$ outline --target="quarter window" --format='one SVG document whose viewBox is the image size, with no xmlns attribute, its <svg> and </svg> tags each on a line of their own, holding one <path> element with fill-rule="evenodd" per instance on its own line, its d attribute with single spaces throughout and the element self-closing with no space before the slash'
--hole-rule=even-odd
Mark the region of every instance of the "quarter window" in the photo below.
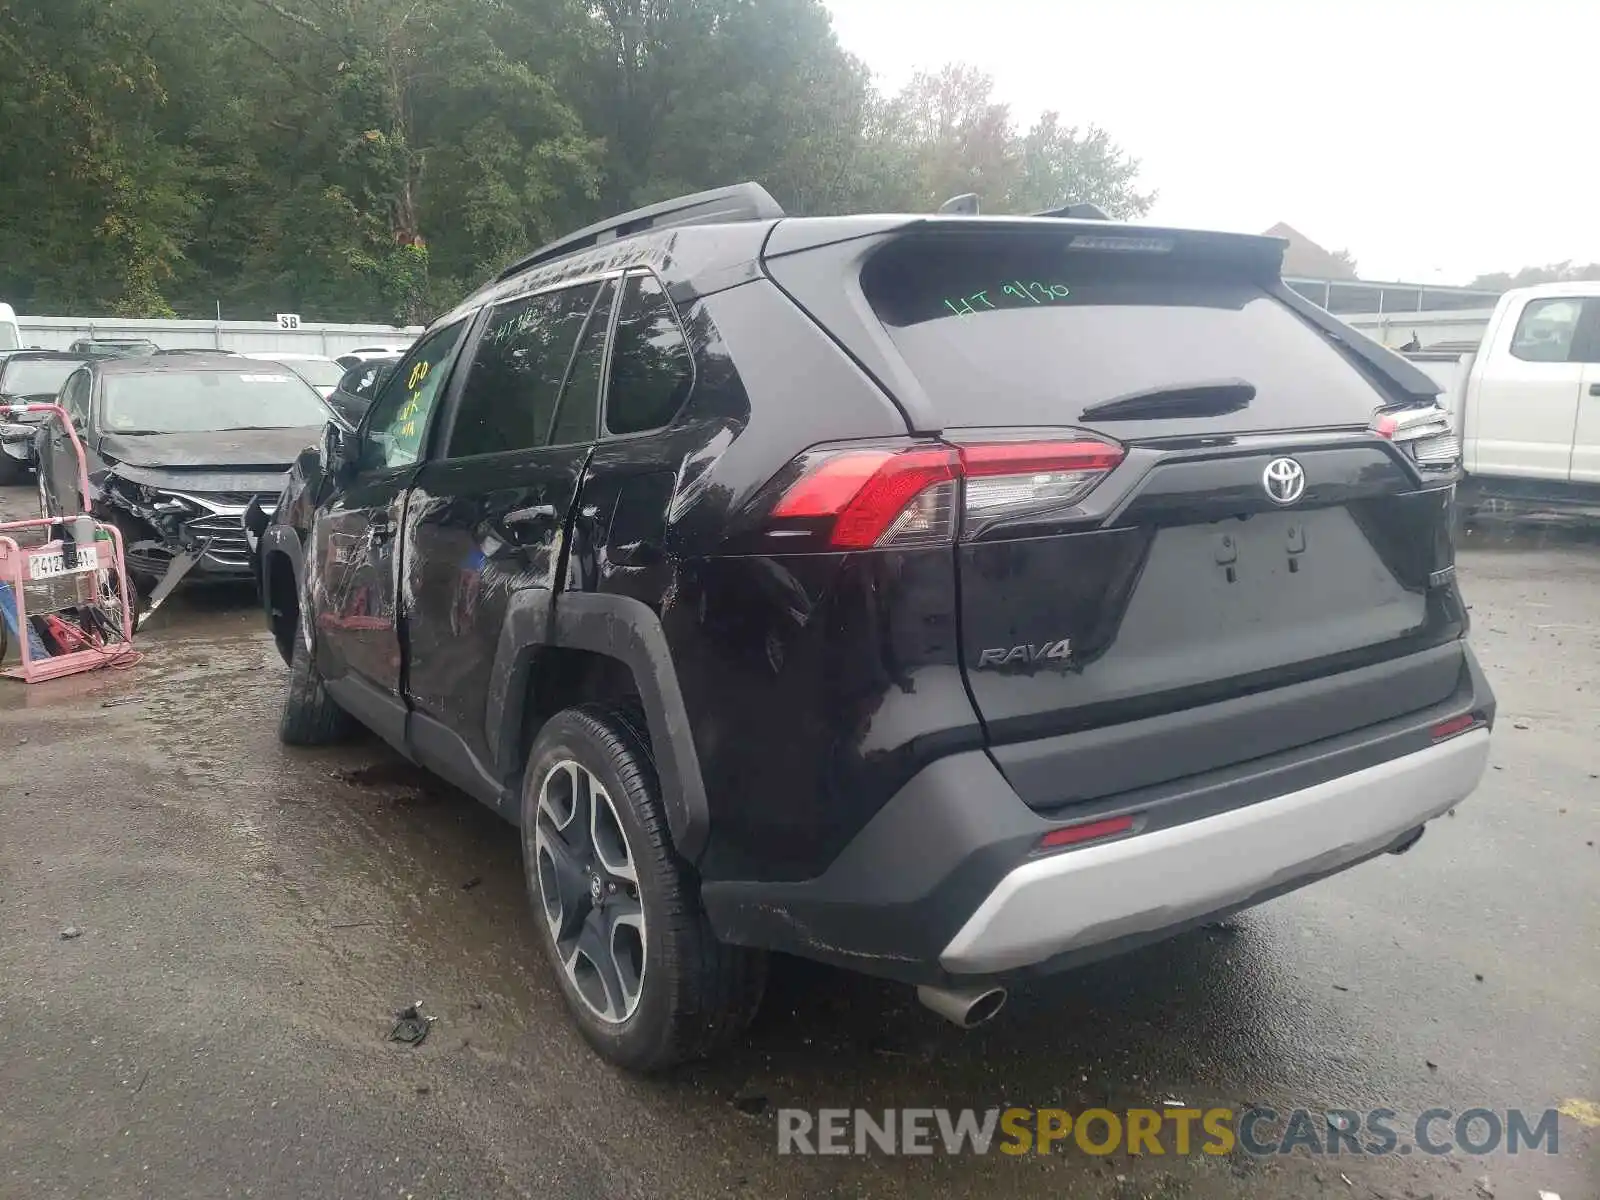
<svg viewBox="0 0 1600 1200">
<path fill-rule="evenodd" d="M 1583 301 L 1576 298 L 1552 298 L 1531 301 L 1524 307 L 1513 337 L 1511 352 L 1514 357 L 1529 362 L 1563 363 L 1573 361 L 1571 355 L 1583 308 Z"/>
<path fill-rule="evenodd" d="M 674 310 L 659 281 L 651 274 L 635 274 L 627 278 L 621 301 L 612 348 L 611 380 L 606 403 L 606 427 L 611 434 L 631 434 L 668 425 L 685 402 L 693 384 L 693 366 L 687 342 Z"/>
<path fill-rule="evenodd" d="M 552 444 L 573 444 L 593 441 L 597 435 L 607 336 L 615 291 L 609 281 L 592 311 L 573 360 L 563 392 L 551 437 Z"/>
<path fill-rule="evenodd" d="M 463 391 L 448 451 L 451 459 L 539 447 L 549 444 L 561 389 L 573 351 L 601 287 L 597 283 L 512 300 L 494 308 L 479 340 Z"/>
</svg>

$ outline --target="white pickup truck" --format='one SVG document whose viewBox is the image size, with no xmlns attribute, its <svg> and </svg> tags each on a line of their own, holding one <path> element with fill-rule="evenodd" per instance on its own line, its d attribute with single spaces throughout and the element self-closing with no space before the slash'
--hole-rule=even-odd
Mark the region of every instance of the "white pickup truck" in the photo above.
<svg viewBox="0 0 1600 1200">
<path fill-rule="evenodd" d="M 1552 513 L 1600 519 L 1600 282 L 1571 282 L 1514 289 L 1500 298 L 1478 347 L 1461 351 L 1442 347 L 1402 353 L 1443 387 L 1440 403 L 1449 409 L 1461 439 L 1464 476 L 1457 490 L 1462 514 L 1502 511 L 1522 515 Z"/>
</svg>

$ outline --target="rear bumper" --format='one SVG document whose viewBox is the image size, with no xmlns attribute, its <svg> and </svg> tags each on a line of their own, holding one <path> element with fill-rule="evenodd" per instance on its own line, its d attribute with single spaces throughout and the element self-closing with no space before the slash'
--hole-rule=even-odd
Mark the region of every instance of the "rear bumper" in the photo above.
<svg viewBox="0 0 1600 1200">
<path fill-rule="evenodd" d="M 1460 678 L 1454 693 L 1440 704 L 1351 733 L 1158 787 L 1143 788 L 1081 810 L 1045 815 L 1028 807 L 985 751 L 954 754 L 927 766 L 893 797 L 820 877 L 799 883 L 706 881 L 701 892 L 714 929 L 726 941 L 788 952 L 911 983 L 976 983 L 1051 972 L 1127 950 L 1314 882 L 1406 842 L 1417 828 L 1472 793 L 1485 769 L 1494 707 L 1492 693 L 1465 644 L 1459 643 Z M 1115 813 L 1136 814 L 1135 830 L 1117 839 L 1041 854 L 1037 842 L 1050 829 Z M 1435 743 L 1431 730 L 1439 723 L 1468 713 L 1482 722 L 1468 731 Z"/>
<path fill-rule="evenodd" d="M 1058 954 L 1182 924 L 1321 877 L 1377 854 L 1466 797 L 1477 786 L 1488 760 L 1489 730 L 1480 728 L 1431 747 L 1322 784 L 1197 821 L 1048 856 L 1021 865 L 1004 876 L 940 953 L 940 966 L 953 974 L 992 974 L 1023 967 Z"/>
</svg>

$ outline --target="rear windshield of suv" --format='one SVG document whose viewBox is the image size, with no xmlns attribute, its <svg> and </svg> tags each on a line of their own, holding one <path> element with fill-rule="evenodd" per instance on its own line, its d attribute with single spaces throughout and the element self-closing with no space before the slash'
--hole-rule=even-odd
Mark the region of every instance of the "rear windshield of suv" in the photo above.
<svg viewBox="0 0 1600 1200">
<path fill-rule="evenodd" d="M 939 234 L 901 237 L 870 260 L 861 274 L 864 295 L 944 420 L 953 425 L 1071 424 L 1088 405 L 1176 385 L 1242 380 L 1257 388 L 1247 425 L 1281 425 L 1282 408 L 1272 400 L 1316 393 L 1313 409 L 1327 411 L 1327 425 L 1363 421 L 1382 400 L 1352 364 L 1317 331 L 1268 293 L 1245 265 L 1157 250 L 1084 251 L 1068 249 L 1069 237 L 990 233 L 982 236 Z"/>
</svg>

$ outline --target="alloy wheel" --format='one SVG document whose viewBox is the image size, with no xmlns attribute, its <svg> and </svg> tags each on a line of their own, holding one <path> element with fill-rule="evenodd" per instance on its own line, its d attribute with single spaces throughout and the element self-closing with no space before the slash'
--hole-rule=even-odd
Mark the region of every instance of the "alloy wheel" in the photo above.
<svg viewBox="0 0 1600 1200">
<path fill-rule="evenodd" d="M 562 760 L 551 767 L 540 784 L 534 842 L 540 905 L 561 963 L 577 995 L 594 1016 L 610 1025 L 625 1022 L 636 1011 L 642 991 L 646 962 L 646 929 L 634 856 L 612 798 L 596 775 L 574 760 Z"/>
</svg>

